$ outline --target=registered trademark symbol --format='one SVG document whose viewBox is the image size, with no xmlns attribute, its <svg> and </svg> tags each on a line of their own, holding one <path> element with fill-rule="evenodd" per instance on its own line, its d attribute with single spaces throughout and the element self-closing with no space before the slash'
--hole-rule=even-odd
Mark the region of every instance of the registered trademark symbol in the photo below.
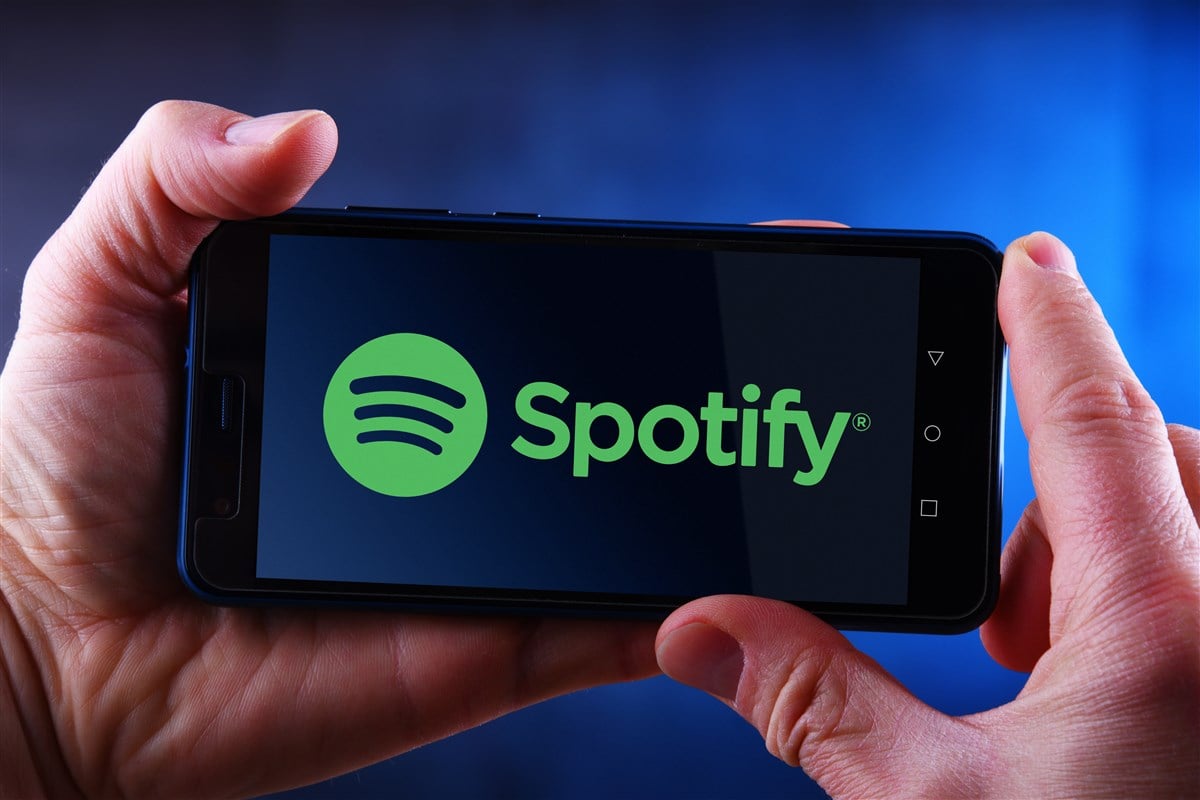
<svg viewBox="0 0 1200 800">
<path fill-rule="evenodd" d="M 868 430 L 871 426 L 871 419 L 868 414 L 860 412 L 854 415 L 852 422 L 854 429 L 861 432 Z"/>
</svg>

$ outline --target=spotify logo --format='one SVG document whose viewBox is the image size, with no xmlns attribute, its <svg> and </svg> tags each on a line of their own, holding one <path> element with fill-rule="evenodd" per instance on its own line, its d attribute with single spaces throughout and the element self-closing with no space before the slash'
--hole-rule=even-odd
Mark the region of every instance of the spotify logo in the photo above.
<svg viewBox="0 0 1200 800">
<path fill-rule="evenodd" d="M 348 355 L 333 374 L 325 394 L 323 410 L 324 435 L 335 459 L 351 478 L 372 491 L 395 497 L 415 497 L 442 490 L 465 472 L 479 453 L 487 425 L 487 404 L 482 384 L 469 362 L 452 347 L 435 338 L 415 333 L 394 333 L 367 341 Z"/>
<path fill-rule="evenodd" d="M 740 392 L 746 406 L 729 405 L 725 392 L 709 391 L 703 404 L 687 406 L 669 403 L 653 406 L 639 416 L 617 401 L 567 403 L 572 392 L 552 381 L 533 381 L 520 388 L 510 408 L 531 431 L 532 439 L 521 433 L 511 443 L 511 450 L 531 460 L 554 460 L 570 454 L 571 476 L 587 479 L 594 464 L 621 461 L 636 448 L 652 463 L 669 466 L 689 461 L 698 451 L 714 467 L 790 469 L 792 484 L 813 487 L 824 480 L 853 415 L 848 411 L 834 412 L 823 432 L 811 413 L 801 407 L 801 390 L 782 386 L 765 397 L 758 384 L 748 382 Z M 323 412 L 324 433 L 331 453 L 348 475 L 368 490 L 394 497 L 419 497 L 443 489 L 463 475 L 479 454 L 487 425 L 487 402 L 480 379 L 468 361 L 455 349 L 436 338 L 416 333 L 394 333 L 367 341 L 348 355 L 335 370 L 325 393 Z M 616 439 L 596 438 L 594 427 L 616 428 Z M 853 431 L 870 428 L 868 416 L 856 414 Z M 663 437 L 660 429 L 674 428 L 679 435 Z"/>
</svg>

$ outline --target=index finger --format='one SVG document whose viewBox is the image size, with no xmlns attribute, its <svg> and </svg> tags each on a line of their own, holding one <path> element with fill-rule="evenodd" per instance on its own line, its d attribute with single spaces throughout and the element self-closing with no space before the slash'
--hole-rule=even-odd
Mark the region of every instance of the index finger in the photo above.
<svg viewBox="0 0 1200 800">
<path fill-rule="evenodd" d="M 1126 360 L 1100 308 L 1081 280 L 1072 252 L 1060 241 L 1046 233 L 1035 233 L 1011 243 L 1006 253 L 998 300 L 1001 325 L 1009 344 L 1012 383 L 1021 420 L 1029 442 L 1031 472 L 1055 561 L 1052 591 L 1056 601 L 1070 607 L 1080 593 L 1095 593 L 1083 607 L 1098 608 L 1107 601 L 1137 601 L 1151 592 L 1120 592 L 1131 586 L 1147 588 L 1155 581 L 1176 578 L 1195 583 L 1196 524 L 1190 512 L 1163 417 Z"/>
</svg>

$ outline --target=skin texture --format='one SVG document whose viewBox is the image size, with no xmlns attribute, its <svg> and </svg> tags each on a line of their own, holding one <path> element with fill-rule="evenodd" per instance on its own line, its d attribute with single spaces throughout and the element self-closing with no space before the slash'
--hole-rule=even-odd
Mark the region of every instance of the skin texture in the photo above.
<svg viewBox="0 0 1200 800">
<path fill-rule="evenodd" d="M 196 601 L 177 579 L 173 550 L 177 498 L 186 263 L 201 240 L 220 219 L 274 214 L 295 204 L 329 165 L 336 147 L 336 128 L 328 115 L 312 110 L 250 120 L 244 115 L 199 103 L 167 102 L 150 109 L 98 176 L 76 209 L 36 257 L 25 282 L 19 331 L 0 380 L 3 479 L 0 489 L 0 796 L 231 796 L 261 794 L 347 772 L 542 699 L 592 685 L 655 674 L 652 624 L 460 618 L 390 614 L 214 608 Z"/>
<path fill-rule="evenodd" d="M 926 706 L 831 627 L 791 605 L 734 595 L 702 599 L 681 608 L 663 623 L 657 642 L 659 664 L 669 676 L 712 693 L 760 730 L 771 753 L 811 774 L 833 797 L 1195 797 L 1200 785 L 1200 432 L 1167 424 L 1127 363 L 1097 304 L 1086 290 L 1067 247 L 1049 234 L 1035 233 L 1014 242 L 1007 250 L 998 301 L 1001 323 L 1010 348 L 1011 378 L 1028 446 L 1037 499 L 1026 509 L 1003 553 L 1000 604 L 982 630 L 983 643 L 999 664 L 1032 674 L 1018 698 L 999 708 L 959 719 Z"/>
<path fill-rule="evenodd" d="M 293 205 L 328 166 L 337 143 L 333 122 L 316 111 L 254 119 L 212 106 L 171 101 L 147 113 L 31 267 L 25 284 L 20 329 L 0 379 L 0 601 L 0 796 L 230 796 L 258 794 L 343 773 L 544 698 L 594 684 L 653 674 L 655 631 L 647 625 L 212 608 L 192 599 L 175 576 L 173 552 L 186 263 L 216 220 L 272 214 Z M 723 698 L 762 732 L 772 753 L 809 771 L 834 796 L 1168 796 L 1193 794 L 1200 783 L 1200 599 L 1196 510 L 1200 502 L 1200 434 L 1167 425 L 1133 376 L 1064 246 L 1046 234 L 1033 234 L 1009 247 L 999 306 L 1038 493 L 1005 550 L 1000 605 L 982 635 L 1000 664 L 1033 672 L 1022 695 L 1003 708 L 956 720 L 923 705 L 835 631 L 795 607 L 754 598 L 718 597 L 694 602 L 667 619 L 657 637 L 658 662 L 671 676 Z"/>
</svg>

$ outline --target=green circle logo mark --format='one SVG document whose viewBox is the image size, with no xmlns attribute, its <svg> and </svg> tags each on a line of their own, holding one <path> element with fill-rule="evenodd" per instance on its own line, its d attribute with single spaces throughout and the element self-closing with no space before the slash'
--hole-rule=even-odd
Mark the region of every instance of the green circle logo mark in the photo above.
<svg viewBox="0 0 1200 800">
<path fill-rule="evenodd" d="M 351 352 L 338 367 L 330 381 L 324 398 L 323 419 L 325 436 L 333 456 L 350 477 L 372 491 L 395 497 L 418 497 L 445 488 L 465 472 L 477 456 L 483 442 L 487 419 L 486 399 L 482 385 L 470 363 L 452 347 L 435 338 L 415 333 L 395 333 L 372 339 Z"/>
</svg>

